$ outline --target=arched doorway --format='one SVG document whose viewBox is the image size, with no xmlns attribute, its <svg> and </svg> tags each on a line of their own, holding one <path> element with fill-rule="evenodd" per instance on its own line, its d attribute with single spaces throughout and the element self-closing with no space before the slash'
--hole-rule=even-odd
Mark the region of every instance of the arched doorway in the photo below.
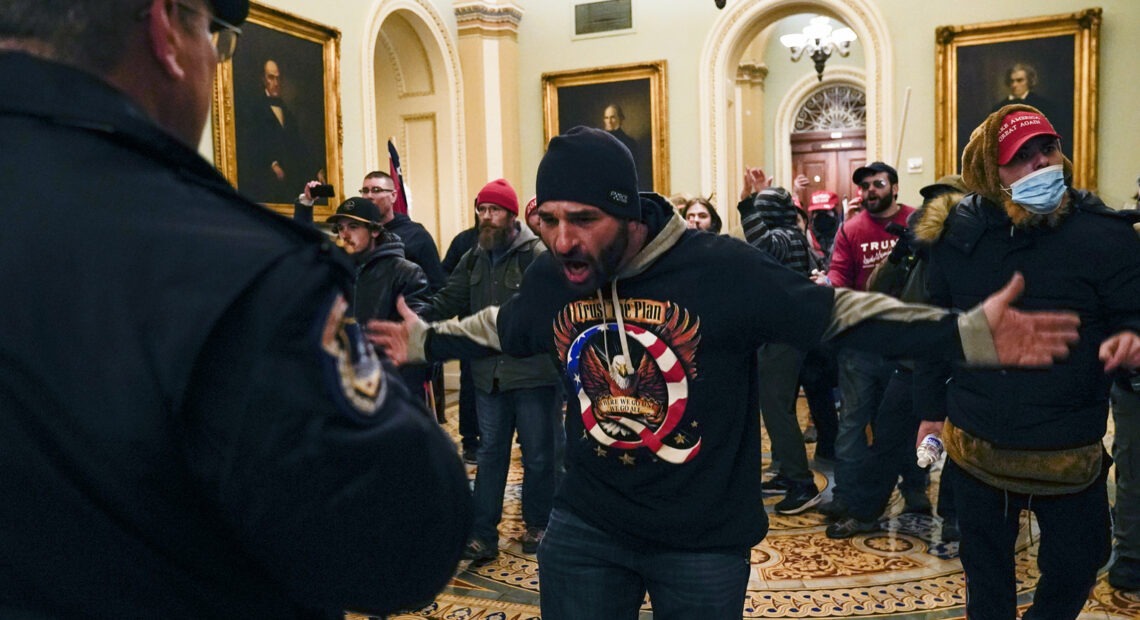
<svg viewBox="0 0 1140 620">
<path fill-rule="evenodd" d="M 345 172 L 346 182 L 355 182 L 371 169 L 388 170 L 387 139 L 392 138 L 400 153 L 403 172 L 411 202 L 410 215 L 430 232 L 438 245 L 445 246 L 463 227 L 461 213 L 454 205 L 464 204 L 465 183 L 463 143 L 462 90 L 456 49 L 444 23 L 433 7 L 424 0 L 385 0 L 376 7 L 370 18 L 362 62 L 363 74 L 365 161 L 368 170 Z"/>
<path fill-rule="evenodd" d="M 803 13 L 826 14 L 855 30 L 864 49 L 865 69 L 859 73 L 859 80 L 867 76 L 863 85 L 867 104 L 865 110 L 866 126 L 865 131 L 866 151 L 871 157 L 889 160 L 893 84 L 890 71 L 892 52 L 886 24 L 877 6 L 868 0 L 761 0 L 730 4 L 717 19 L 703 49 L 700 68 L 700 84 L 701 152 L 707 155 L 701 161 L 702 186 L 720 196 L 736 196 L 740 189 L 733 157 L 744 139 L 732 119 L 731 87 L 744 51 L 760 32 L 785 17 Z M 783 126 L 778 118 L 774 138 L 777 149 L 775 161 L 766 163 L 773 176 L 779 179 L 792 178 L 792 160 L 789 136 L 780 136 L 782 130 L 790 134 L 791 122 Z M 803 103 L 791 93 L 782 93 L 781 105 L 790 100 Z M 833 72 L 830 67 L 824 74 L 826 81 Z"/>
<path fill-rule="evenodd" d="M 799 196 L 802 204 L 808 204 L 808 197 L 815 191 L 831 191 L 846 199 L 854 196 L 854 187 L 851 181 L 854 170 L 866 162 L 866 94 L 856 85 L 841 82 L 816 88 L 796 110 L 788 140 L 793 175 L 804 174 L 809 178 L 809 185 L 801 190 Z"/>
</svg>

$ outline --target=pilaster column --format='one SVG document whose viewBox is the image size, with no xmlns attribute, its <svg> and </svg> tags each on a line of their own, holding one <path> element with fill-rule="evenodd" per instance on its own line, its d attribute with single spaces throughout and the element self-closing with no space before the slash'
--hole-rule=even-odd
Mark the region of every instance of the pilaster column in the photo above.
<svg viewBox="0 0 1140 620">
<path fill-rule="evenodd" d="M 735 79 L 737 104 L 739 112 L 738 127 L 740 132 L 741 158 L 740 167 L 746 165 L 763 167 L 770 174 L 773 170 L 772 163 L 764 161 L 765 144 L 768 138 L 764 124 L 765 102 L 765 93 L 764 84 L 769 71 L 766 63 L 745 60 L 738 65 Z"/>
<path fill-rule="evenodd" d="M 518 117 L 518 51 L 517 34 L 523 11 L 508 0 L 465 0 L 454 4 L 458 30 L 458 50 L 464 83 L 464 109 L 466 126 L 468 198 L 472 199 L 486 182 L 500 177 L 505 178 L 518 189 L 522 184 Z M 474 219 L 469 208 L 464 220 L 470 222 Z M 520 203 L 528 198 L 520 196 Z"/>
</svg>

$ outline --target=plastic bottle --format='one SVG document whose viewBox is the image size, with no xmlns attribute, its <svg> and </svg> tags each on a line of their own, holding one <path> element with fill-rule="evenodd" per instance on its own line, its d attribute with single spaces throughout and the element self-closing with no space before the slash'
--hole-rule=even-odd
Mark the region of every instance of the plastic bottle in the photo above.
<svg viewBox="0 0 1140 620">
<path fill-rule="evenodd" d="M 927 434 L 916 449 L 916 462 L 919 467 L 926 467 L 937 461 L 942 456 L 944 449 L 943 442 L 937 434 Z"/>
</svg>

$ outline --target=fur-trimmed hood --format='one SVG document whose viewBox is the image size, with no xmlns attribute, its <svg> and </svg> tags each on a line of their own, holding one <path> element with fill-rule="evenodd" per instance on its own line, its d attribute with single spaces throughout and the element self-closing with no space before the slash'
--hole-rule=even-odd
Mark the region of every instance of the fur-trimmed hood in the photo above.
<svg viewBox="0 0 1140 620">
<path fill-rule="evenodd" d="M 914 243 L 926 246 L 932 245 L 941 237 L 946 220 L 952 210 L 965 195 L 960 192 L 948 192 L 925 202 L 909 217 L 909 227 L 914 237 Z"/>
</svg>

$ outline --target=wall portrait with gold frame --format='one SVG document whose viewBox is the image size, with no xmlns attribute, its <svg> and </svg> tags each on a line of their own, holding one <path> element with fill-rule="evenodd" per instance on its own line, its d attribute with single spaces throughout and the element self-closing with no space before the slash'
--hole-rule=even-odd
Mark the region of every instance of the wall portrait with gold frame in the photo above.
<svg viewBox="0 0 1140 620">
<path fill-rule="evenodd" d="M 284 214 L 292 214 L 292 203 L 311 179 L 334 185 L 336 195 L 330 199 L 319 199 L 313 215 L 327 217 L 346 195 L 343 189 L 339 89 L 339 31 L 267 6 L 252 3 L 233 60 L 220 64 L 214 86 L 213 131 L 215 166 L 246 196 Z"/>
<path fill-rule="evenodd" d="M 553 137 L 575 126 L 581 125 L 605 129 L 603 118 L 609 106 L 619 106 L 624 116 L 620 126 L 621 134 L 614 132 L 632 152 L 638 169 L 639 191 L 655 191 L 664 195 L 669 194 L 669 157 L 667 123 L 666 78 L 666 61 L 661 60 L 615 66 L 546 73 L 542 74 L 545 136 L 546 144 Z"/>
<path fill-rule="evenodd" d="M 1102 9 L 1092 8 L 1074 13 L 960 26 L 941 26 L 936 31 L 936 172 L 939 176 L 959 171 L 962 153 L 971 133 L 989 114 L 1010 101 L 1011 87 L 1007 79 L 1015 65 L 1027 68 L 1038 77 L 1025 103 L 1039 108 L 1049 118 L 1062 138 L 1062 149 L 1074 162 L 1074 186 L 1096 190 L 1096 150 L 1099 35 Z"/>
</svg>

